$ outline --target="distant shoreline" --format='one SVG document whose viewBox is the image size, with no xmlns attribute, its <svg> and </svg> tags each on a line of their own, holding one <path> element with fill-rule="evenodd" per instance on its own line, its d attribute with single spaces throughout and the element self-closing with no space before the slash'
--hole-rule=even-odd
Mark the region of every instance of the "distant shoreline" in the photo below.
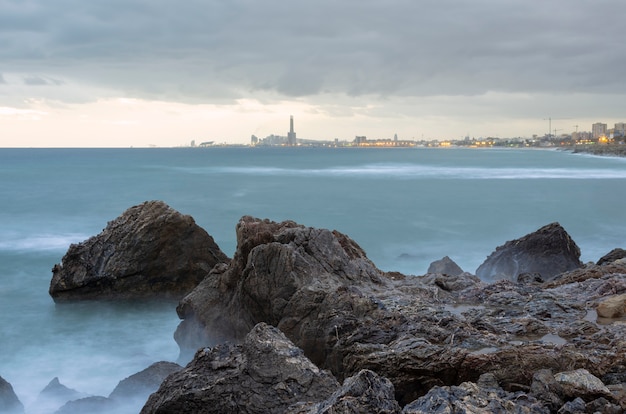
<svg viewBox="0 0 626 414">
<path fill-rule="evenodd" d="M 594 145 L 588 145 L 563 148 L 574 153 L 581 153 L 602 156 L 626 157 L 626 144 L 598 144 Z"/>
</svg>

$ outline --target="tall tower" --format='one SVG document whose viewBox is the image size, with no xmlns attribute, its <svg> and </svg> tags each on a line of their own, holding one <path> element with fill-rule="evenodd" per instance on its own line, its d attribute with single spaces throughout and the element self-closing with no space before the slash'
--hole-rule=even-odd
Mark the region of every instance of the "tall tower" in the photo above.
<svg viewBox="0 0 626 414">
<path fill-rule="evenodd" d="M 294 123 L 293 116 L 290 116 L 290 130 L 288 133 L 288 137 L 287 144 L 290 146 L 295 146 L 297 141 L 296 140 L 296 134 L 294 131 Z"/>
</svg>

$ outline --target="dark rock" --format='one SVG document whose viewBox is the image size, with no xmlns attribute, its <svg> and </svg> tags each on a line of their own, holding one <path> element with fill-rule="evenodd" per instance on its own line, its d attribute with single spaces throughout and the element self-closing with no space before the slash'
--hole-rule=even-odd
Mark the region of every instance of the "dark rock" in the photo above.
<svg viewBox="0 0 626 414">
<path fill-rule="evenodd" d="M 165 297 L 180 298 L 193 289 L 208 273 L 214 265 L 229 260 L 210 236 L 189 216 L 181 214 L 160 201 L 150 201 L 130 208 L 117 218 L 109 223 L 101 233 L 81 243 L 70 246 L 61 263 L 54 266 L 49 292 L 55 301 L 86 299 L 119 299 Z"/>
<path fill-rule="evenodd" d="M 398 402 L 405 405 L 425 394 L 434 386 L 452 386 L 465 381 L 474 382 L 484 373 L 491 372 L 506 391 L 529 390 L 536 370 L 547 369 L 558 372 L 584 368 L 600 378 L 626 358 L 625 327 L 617 324 L 601 326 L 585 319 L 590 309 L 609 292 L 626 291 L 626 274 L 608 274 L 596 279 L 546 288 L 546 284 L 521 284 L 506 280 L 488 284 L 464 274 L 452 278 L 461 282 L 457 288 L 444 284 L 435 273 L 420 277 L 391 277 L 377 269 L 355 242 L 340 233 L 305 227 L 292 222 L 277 223 L 245 217 L 237 225 L 238 246 L 233 260 L 227 265 L 216 266 L 208 277 L 191 293 L 181 301 L 177 310 L 183 320 L 175 336 L 182 349 L 193 349 L 226 341 L 240 342 L 256 323 L 263 322 L 277 327 L 321 369 L 328 369 L 341 381 L 366 369 L 392 381 Z"/>
<path fill-rule="evenodd" d="M 249 333 L 241 345 L 224 344 L 211 348 L 200 349 L 192 360 L 184 369 L 169 376 L 161 385 L 158 391 L 151 395 L 141 412 L 142 414 L 157 413 L 276 413 L 285 412 L 289 406 L 299 403 L 320 402 L 331 396 L 339 385 L 332 375 L 319 369 L 277 329 L 265 324 L 258 324 Z"/>
<path fill-rule="evenodd" d="M 521 238 L 506 242 L 503 246 L 499 246 L 479 267 L 476 272 L 477 276 L 484 280 L 508 279 L 515 280 L 520 273 L 539 273 L 544 280 L 549 280 L 561 273 L 581 267 L 580 256 L 580 249 L 565 230 L 557 223 L 552 223 L 541 228 L 536 231 Z"/>
<path fill-rule="evenodd" d="M 616 248 L 611 251 L 598 260 L 596 264 L 599 265 L 609 264 L 618 260 L 626 258 L 626 250 L 620 248 Z"/>
<path fill-rule="evenodd" d="M 543 283 L 544 281 L 540 273 L 520 273 L 517 277 L 517 282 L 520 283 L 524 284 Z"/>
<path fill-rule="evenodd" d="M 482 387 L 478 384 L 470 382 L 465 382 L 457 386 L 434 387 L 425 395 L 405 406 L 401 413 L 406 414 L 443 413 L 508 413 L 549 414 L 550 412 L 543 404 L 532 397 L 520 392 L 514 393 L 504 391 L 500 388 L 488 387 Z"/>
<path fill-rule="evenodd" d="M 608 401 L 606 398 L 601 397 L 590 402 L 586 403 L 586 407 L 585 409 L 587 413 L 610 414 L 623 414 L 624 412 L 623 408 L 619 405 Z"/>
<path fill-rule="evenodd" d="M 109 396 L 109 398 L 117 401 L 134 400 L 141 400 L 142 404 L 146 401 L 150 394 L 156 391 L 167 376 L 175 372 L 180 371 L 183 367 L 175 363 L 169 362 L 157 362 L 140 372 L 132 375 L 119 382 L 118 384 Z"/>
<path fill-rule="evenodd" d="M 428 268 L 427 273 L 436 273 L 448 275 L 453 276 L 457 276 L 463 273 L 463 270 L 451 259 L 447 255 L 441 259 L 437 261 L 432 262 Z"/>
<path fill-rule="evenodd" d="M 536 398 L 538 400 L 543 402 L 546 407 L 550 409 L 550 412 L 556 412 L 564 403 L 563 397 L 564 393 L 562 387 L 556 380 L 551 371 L 546 369 L 541 369 L 534 373 L 529 394 Z"/>
<path fill-rule="evenodd" d="M 23 413 L 25 409 L 15 393 L 11 384 L 1 377 L 0 378 L 0 413 L 14 414 Z"/>
<path fill-rule="evenodd" d="M 87 413 L 94 414 L 115 414 L 119 413 L 116 402 L 108 398 L 100 396 L 92 396 L 68 402 L 55 412 L 55 414 L 83 414 Z"/>
<path fill-rule="evenodd" d="M 394 387 L 388 379 L 380 377 L 374 372 L 367 370 L 362 370 L 356 375 L 345 380 L 342 387 L 326 400 L 308 407 L 297 406 L 287 411 L 288 414 L 334 414 L 367 413 L 392 414 L 400 413 L 401 409 L 394 397 Z"/>
<path fill-rule="evenodd" d="M 584 400 L 580 398 L 575 398 L 574 400 L 566 402 L 557 412 L 559 414 L 579 414 L 586 413 L 586 404 Z"/>
</svg>

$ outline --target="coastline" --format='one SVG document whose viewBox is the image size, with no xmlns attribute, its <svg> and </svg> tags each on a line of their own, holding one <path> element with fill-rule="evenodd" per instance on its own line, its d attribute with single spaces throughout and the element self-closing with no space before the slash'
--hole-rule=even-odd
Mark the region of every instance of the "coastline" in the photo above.
<svg viewBox="0 0 626 414">
<path fill-rule="evenodd" d="M 621 157 L 626 157 L 626 144 L 598 144 L 596 145 L 589 145 L 570 147 L 564 148 L 562 149 L 570 151 L 573 153 L 580 153 L 594 155 L 598 156 Z"/>
</svg>

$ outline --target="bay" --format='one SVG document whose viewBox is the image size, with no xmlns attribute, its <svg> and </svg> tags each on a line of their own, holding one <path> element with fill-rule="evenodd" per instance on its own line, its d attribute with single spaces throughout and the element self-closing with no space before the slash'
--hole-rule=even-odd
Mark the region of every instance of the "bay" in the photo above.
<svg viewBox="0 0 626 414">
<path fill-rule="evenodd" d="M 448 255 L 465 270 L 473 273 L 495 247 L 558 220 L 581 248 L 583 261 L 595 261 L 613 248 L 626 246 L 626 224 L 623 213 L 626 190 L 626 159 L 588 156 L 552 150 L 496 149 L 425 149 L 272 148 L 222 147 L 216 148 L 40 149 L 0 149 L 0 375 L 11 382 L 30 413 L 47 412 L 36 404 L 37 393 L 56 375 L 67 386 L 95 395 L 108 395 L 118 381 L 159 360 L 176 360 L 179 352 L 172 336 L 178 322 L 172 303 L 116 304 L 106 303 L 54 304 L 47 293 L 53 265 L 61 260 L 70 243 L 76 243 L 98 233 L 127 208 L 147 200 L 161 199 L 182 213 L 191 215 L 216 241 L 226 254 L 232 257 L 235 247 L 235 224 L 245 214 L 277 221 L 292 220 L 305 225 L 339 230 L 357 241 L 380 269 L 417 275 L 426 273 L 429 263 Z"/>
</svg>

